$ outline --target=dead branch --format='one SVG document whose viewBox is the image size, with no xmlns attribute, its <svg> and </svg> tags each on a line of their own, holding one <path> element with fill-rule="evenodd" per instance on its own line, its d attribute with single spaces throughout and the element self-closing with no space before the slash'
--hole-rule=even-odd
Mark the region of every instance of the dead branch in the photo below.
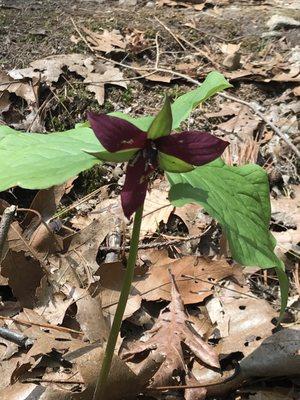
<svg viewBox="0 0 300 400">
<path fill-rule="evenodd" d="M 6 328 L 0 327 L 0 336 L 6 340 L 7 340 L 16 344 L 20 347 L 25 349 L 29 347 L 34 343 L 33 339 L 30 338 L 22 334 L 23 333 L 16 332 Z"/>
</svg>

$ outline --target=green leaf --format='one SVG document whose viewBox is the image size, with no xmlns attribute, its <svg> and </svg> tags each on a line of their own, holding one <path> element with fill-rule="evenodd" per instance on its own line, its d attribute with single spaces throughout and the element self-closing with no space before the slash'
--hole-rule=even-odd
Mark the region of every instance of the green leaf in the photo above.
<svg viewBox="0 0 300 400">
<path fill-rule="evenodd" d="M 220 159 L 211 163 L 184 174 L 167 174 L 171 183 L 170 199 L 174 205 L 181 206 L 189 202 L 195 202 L 200 204 L 215 218 L 220 222 L 227 236 L 233 258 L 244 265 L 254 265 L 266 268 L 277 266 L 281 267 L 281 262 L 274 253 L 274 241 L 269 231 L 270 212 L 268 182 L 266 172 L 257 165 L 251 164 L 240 167 L 232 167 L 225 165 Z"/>
<path fill-rule="evenodd" d="M 258 266 L 262 268 L 275 268 L 280 283 L 281 293 L 281 318 L 287 303 L 288 283 L 282 261 L 275 255 L 274 250 L 276 242 L 269 230 L 270 214 L 269 188 L 267 175 L 263 169 L 255 164 L 251 164 L 240 167 L 226 166 L 222 160 L 218 159 L 213 162 L 187 173 L 177 174 L 167 173 L 171 186 L 169 197 L 174 206 L 182 206 L 187 203 L 200 203 L 209 214 L 219 221 L 227 237 L 233 259 L 245 266 Z"/>
<path fill-rule="evenodd" d="M 169 135 L 171 131 L 172 127 L 172 113 L 170 101 L 168 96 L 166 96 L 164 104 L 162 108 L 155 118 L 152 122 L 147 134 L 148 138 L 154 140 L 160 137 Z"/>
<path fill-rule="evenodd" d="M 83 151 L 94 157 L 95 157 L 102 161 L 117 162 L 124 162 L 128 161 L 132 158 L 139 149 L 135 149 L 119 151 L 114 153 L 108 152 L 100 143 L 101 149 L 97 151 L 91 151 L 83 149 Z"/>
<path fill-rule="evenodd" d="M 81 150 L 84 148 L 93 151 L 99 151 L 99 142 L 90 128 L 85 127 L 81 127 L 60 133 L 40 134 L 19 132 L 6 126 L 0 126 L 0 192 L 14 186 L 18 185 L 24 188 L 33 189 L 47 188 L 64 182 L 82 171 L 91 168 L 94 164 L 100 163 L 98 159 Z"/>
<path fill-rule="evenodd" d="M 159 166 L 162 170 L 170 172 L 177 173 L 187 172 L 193 170 L 194 168 L 195 167 L 190 164 L 186 163 L 186 162 L 173 156 L 159 151 L 158 154 L 158 158 Z"/>
<path fill-rule="evenodd" d="M 173 124 L 172 129 L 178 129 L 181 122 L 188 118 L 193 109 L 213 95 L 227 88 L 232 87 L 232 85 L 225 79 L 223 75 L 216 71 L 212 71 L 214 72 L 209 73 L 204 81 L 201 86 L 177 98 L 172 105 Z"/>
</svg>

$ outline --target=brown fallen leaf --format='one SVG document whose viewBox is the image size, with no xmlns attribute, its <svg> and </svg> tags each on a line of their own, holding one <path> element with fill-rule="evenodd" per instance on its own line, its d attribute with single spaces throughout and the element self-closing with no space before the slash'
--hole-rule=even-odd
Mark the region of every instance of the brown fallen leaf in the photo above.
<svg viewBox="0 0 300 400">
<path fill-rule="evenodd" d="M 105 29 L 101 34 L 97 32 L 91 31 L 90 29 L 83 27 L 82 29 L 86 36 L 87 41 L 90 43 L 94 51 L 99 51 L 108 53 L 112 51 L 116 51 L 125 50 L 126 45 L 126 41 L 124 37 L 120 33 L 118 30 L 109 31 Z"/>
<path fill-rule="evenodd" d="M 77 307 L 76 318 L 80 326 L 81 330 L 84 334 L 84 338 L 92 342 L 100 341 L 102 342 L 107 339 L 108 333 L 108 328 L 104 319 L 101 303 L 101 296 L 94 297 L 85 289 L 70 287 L 70 295 L 74 300 Z"/>
<path fill-rule="evenodd" d="M 26 82 L 19 82 L 14 80 L 10 75 L 3 71 L 0 71 L 0 83 L 6 83 L 0 86 L 0 94 L 7 92 L 8 93 L 13 93 L 17 96 L 23 98 L 28 104 L 30 106 L 36 105 L 37 100 L 38 96 L 38 77 L 34 80 L 32 85 Z"/>
<path fill-rule="evenodd" d="M 300 241 L 300 215 L 299 211 L 300 207 L 300 190 L 299 186 L 294 185 L 291 187 L 292 191 L 292 196 L 288 197 L 283 196 L 276 199 L 271 199 L 272 215 L 272 219 L 274 222 L 274 224 L 279 226 L 283 229 L 281 231 L 277 231 L 273 230 L 272 233 L 275 237 L 277 241 L 277 246 L 281 249 L 286 252 L 290 250 L 297 251 L 297 248 Z"/>
<path fill-rule="evenodd" d="M 60 286 L 59 279 L 55 285 L 55 276 L 53 276 L 50 282 L 46 277 L 42 278 L 40 286 L 36 289 L 37 305 L 34 310 L 39 314 L 46 318 L 47 322 L 54 325 L 61 324 L 64 319 L 66 311 L 69 307 L 74 301 L 69 295 L 68 291 L 63 287 Z"/>
<path fill-rule="evenodd" d="M 87 84 L 86 89 L 95 94 L 96 99 L 100 105 L 104 104 L 105 92 L 105 84 L 113 84 L 127 89 L 127 84 L 122 72 L 116 67 L 106 66 L 104 72 L 100 74 L 101 73 L 94 73 L 92 72 L 87 75 L 84 81 Z"/>
<path fill-rule="evenodd" d="M 73 179 L 62 185 L 53 187 L 48 189 L 41 190 L 37 193 L 29 207 L 31 211 L 27 212 L 22 222 L 22 226 L 24 229 L 23 236 L 28 240 L 29 244 L 42 259 L 51 253 L 63 250 L 63 245 L 62 238 L 55 233 L 56 230 L 59 230 L 61 225 L 59 221 L 49 222 L 50 218 L 54 215 L 61 200 L 64 194 L 69 191 L 72 185 Z M 40 217 L 41 217 L 43 222 L 41 222 Z"/>
<path fill-rule="evenodd" d="M 23 252 L 16 252 L 9 250 L 1 266 L 1 275 L 8 279 L 8 284 L 11 288 L 14 295 L 23 307 L 33 307 L 36 303 L 36 295 L 35 297 L 36 290 L 45 274 L 38 261 L 27 255 Z"/>
<path fill-rule="evenodd" d="M 189 235 L 192 236 L 198 235 L 204 232 L 208 225 L 212 222 L 212 218 L 208 214 L 204 214 L 203 209 L 200 205 L 192 204 L 188 204 L 181 207 L 176 207 L 174 211 L 175 215 L 181 218 L 188 230 Z"/>
<path fill-rule="evenodd" d="M 215 328 L 212 338 L 219 340 L 215 348 L 221 359 L 227 358 L 236 355 L 244 357 L 240 363 L 240 366 L 255 350 L 260 348 L 268 337 L 272 337 L 272 332 L 275 327 L 272 321 L 279 315 L 276 312 L 266 300 L 260 299 L 256 299 L 250 291 L 247 292 L 247 285 L 241 290 L 236 284 L 231 283 L 225 287 L 216 291 L 215 297 L 208 299 L 206 306 L 211 322 L 214 324 Z M 192 371 L 198 381 L 206 384 L 219 382 L 219 385 L 206 387 L 209 395 L 218 396 L 222 396 L 231 390 L 240 386 L 245 376 L 243 374 L 239 374 L 230 382 L 223 384 L 224 376 L 201 365 L 195 360 L 193 366 Z M 234 374 L 234 371 L 227 371 L 229 377 Z M 256 370 L 254 367 L 253 373 L 255 376 Z"/>
<path fill-rule="evenodd" d="M 221 45 L 220 43 L 220 48 L 225 57 L 223 61 L 223 65 L 228 69 L 232 71 L 235 70 L 239 69 L 241 66 L 240 62 L 241 60 L 241 56 L 240 49 L 241 43 L 237 44 L 229 43 L 222 43 Z"/>
<path fill-rule="evenodd" d="M 126 34 L 126 50 L 129 52 L 138 54 L 150 46 L 150 40 L 145 37 L 145 32 L 135 29 L 128 28 L 128 34 Z"/>
<path fill-rule="evenodd" d="M 114 67 L 109 64 L 105 64 L 91 57 L 81 54 L 71 53 L 73 54 L 63 54 L 50 56 L 40 60 L 33 61 L 28 68 L 20 69 L 14 69 L 8 72 L 8 75 L 15 80 L 21 80 L 24 78 L 38 79 L 42 82 L 46 83 L 51 87 L 58 81 L 65 66 L 70 72 L 74 72 L 84 78 L 84 82 L 88 84 L 86 89 L 96 94 L 96 98 L 101 106 L 104 101 L 104 85 L 107 83 L 114 84 L 123 87 L 127 87 L 126 83 L 123 78 L 123 75 L 118 68 Z"/>
<path fill-rule="evenodd" d="M 132 65 L 135 69 L 136 71 L 139 75 L 144 77 L 144 79 L 155 82 L 169 83 L 173 80 L 178 78 L 169 73 L 155 72 L 152 67 L 150 69 L 145 66 L 140 65 L 136 63 L 132 63 Z"/>
<path fill-rule="evenodd" d="M 168 192 L 165 190 L 155 189 L 154 187 L 147 195 L 144 205 L 144 209 L 142 222 L 141 229 L 141 239 L 147 235 L 151 235 L 157 231 L 161 222 L 166 223 L 168 220 L 171 213 L 174 208 L 170 203 L 168 199 Z"/>
<path fill-rule="evenodd" d="M 100 292 L 99 296 L 101 296 L 102 306 L 103 312 L 109 321 L 113 321 L 112 320 L 114 316 L 119 298 L 122 285 L 124 278 L 125 271 L 124 266 L 119 262 L 114 263 L 110 263 L 102 264 L 96 274 L 100 276 Z M 127 302 L 126 307 L 123 318 L 124 320 L 132 315 L 140 308 L 142 299 L 138 291 L 132 286 L 129 298 Z M 96 287 L 99 287 L 98 283 Z"/>
<path fill-rule="evenodd" d="M 10 95 L 8 91 L 3 91 L 1 92 L 0 93 L 0 114 L 7 112 L 9 110 L 11 103 L 10 99 Z"/>
<path fill-rule="evenodd" d="M 8 72 L 8 75 L 15 80 L 21 80 L 24 78 L 36 78 L 51 85 L 53 82 L 57 82 L 59 79 L 64 67 L 67 67 L 70 72 L 75 72 L 79 75 L 84 77 L 90 72 L 94 71 L 93 61 L 94 63 L 93 57 L 87 57 L 86 55 L 73 53 L 74 54 L 66 54 L 54 55 L 38 60 L 31 62 L 29 67 L 21 69 L 14 69 Z"/>
<path fill-rule="evenodd" d="M 31 82 L 21 82 L 15 80 L 4 71 L 0 71 L 0 83 L 2 83 L 0 87 L 0 113 L 2 113 L 10 110 L 11 112 L 6 114 L 5 121 L 17 129 L 24 129 L 36 132 L 40 132 L 44 131 L 44 126 L 39 108 L 39 78 L 33 78 Z M 22 115 L 11 119 L 11 114 L 14 115 L 13 110 L 14 103 L 10 102 L 10 94 L 14 94 L 19 97 L 25 100 L 27 104 L 27 107 L 22 108 Z M 25 109 L 27 113 L 24 113 Z"/>
<path fill-rule="evenodd" d="M 250 112 L 248 107 L 244 106 L 240 106 L 234 117 L 229 119 L 229 120 L 218 125 L 218 129 L 222 132 L 230 133 L 237 137 L 241 140 L 245 140 L 245 138 L 254 137 L 254 134 L 258 128 L 260 124 L 260 119 L 255 116 Z"/>
<path fill-rule="evenodd" d="M 147 350 L 153 351 L 163 355 L 165 358 L 161 365 L 153 377 L 150 385 L 151 387 L 167 385 L 172 383 L 175 376 L 181 371 L 186 371 L 186 369 L 182 345 L 184 343 L 194 355 L 205 364 L 215 368 L 219 368 L 219 363 L 217 355 L 211 347 L 193 330 L 189 324 L 188 317 L 186 313 L 173 275 L 170 272 L 171 284 L 171 301 L 169 305 L 162 310 L 157 320 L 152 329 L 148 333 L 151 337 L 143 343 L 136 343 L 127 351 L 123 353 L 123 358 L 131 359 Z"/>
<path fill-rule="evenodd" d="M 192 304 L 200 302 L 213 293 L 213 287 L 216 282 L 226 277 L 235 276 L 238 280 L 241 276 L 238 268 L 232 267 L 224 261 L 208 261 L 201 258 L 190 256 L 178 260 L 170 259 L 165 251 L 152 250 L 142 253 L 140 260 L 146 263 L 153 263 L 148 272 L 136 270 L 136 274 L 132 283 L 129 299 L 125 309 L 124 319 L 132 316 L 140 307 L 142 299 L 149 301 L 166 300 L 171 301 L 171 286 L 168 274 L 168 269 L 170 269 L 175 278 L 181 294 L 182 300 L 185 304 Z M 103 311 L 105 316 L 109 316 L 111 320 L 115 313 L 125 273 L 124 266 L 119 262 L 102 264 L 96 274 L 100 276 L 100 286 Z M 181 277 L 185 275 L 189 277 Z M 98 288 L 98 283 L 95 284 Z"/>
<path fill-rule="evenodd" d="M 185 393 L 184 398 L 186 400 L 202 400 L 206 399 L 207 390 L 203 387 L 198 387 L 200 388 L 190 389 L 185 389 Z M 185 384 L 190 386 L 199 384 L 199 383 L 193 375 L 194 374 L 190 373 L 186 376 Z"/>
<path fill-rule="evenodd" d="M 133 286 L 144 299 L 149 301 L 164 300 L 170 301 L 171 297 L 171 286 L 168 274 L 168 269 L 170 269 L 172 274 L 176 280 L 176 283 L 180 291 L 182 300 L 184 304 L 190 304 L 199 303 L 212 294 L 212 290 L 215 283 L 226 277 L 239 275 L 239 268 L 230 266 L 225 260 L 211 261 L 203 258 L 192 256 L 187 256 L 167 264 L 162 264 L 158 258 L 157 263 L 152 265 L 149 270 L 145 275 L 134 279 Z"/>
</svg>

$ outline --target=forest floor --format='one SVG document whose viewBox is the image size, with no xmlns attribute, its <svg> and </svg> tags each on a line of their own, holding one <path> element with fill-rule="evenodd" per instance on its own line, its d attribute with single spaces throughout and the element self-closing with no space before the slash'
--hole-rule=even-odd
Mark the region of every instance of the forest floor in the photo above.
<svg viewBox="0 0 300 400">
<path fill-rule="evenodd" d="M 277 241 L 276 254 L 285 264 L 290 281 L 288 306 L 281 327 L 276 326 L 280 308 L 279 282 L 272 270 L 241 266 L 231 260 L 220 226 L 198 204 L 179 208 L 170 206 L 167 199 L 168 185 L 161 175 L 156 176 L 147 200 L 138 260 L 138 268 L 122 327 L 107 399 L 122 400 L 128 393 L 130 399 L 164 399 L 299 400 L 300 286 L 299 280 L 300 228 L 299 205 L 299 131 L 298 118 L 300 111 L 300 6 L 294 0 L 244 1 L 216 0 L 184 2 L 170 0 L 109 2 L 105 1 L 0 0 L 0 123 L 26 132 L 53 132 L 67 130 L 86 120 L 86 110 L 101 112 L 121 111 L 136 116 L 155 114 L 160 108 L 166 94 L 173 99 L 194 88 L 214 69 L 220 72 L 233 84 L 224 97 L 216 95 L 194 110 L 185 126 L 211 132 L 229 141 L 231 145 L 222 158 L 230 165 L 259 164 L 268 173 L 272 211 L 270 228 Z M 98 366 L 102 358 L 102 348 L 120 291 L 130 229 L 122 216 L 118 198 L 124 179 L 124 164 L 97 166 L 60 186 L 38 191 L 16 187 L 0 193 L 0 213 L 11 204 L 17 204 L 19 210 L 8 234 L 8 245 L 1 264 L 0 277 L 0 399 L 91 399 Z M 183 344 L 181 372 L 170 378 L 170 385 L 200 383 L 203 387 L 199 389 L 158 391 L 146 389 L 150 375 L 148 363 L 159 363 L 149 352 L 140 359 L 124 363 L 124 353 L 140 340 L 145 341 L 160 312 L 171 301 L 168 267 L 181 274 L 197 276 L 178 288 L 194 330 L 204 338 L 219 356 L 222 371 L 215 371 L 202 364 Z M 166 330 L 165 336 L 156 343 L 158 352 L 171 359 L 172 351 L 166 349 L 172 332 Z M 22 334 L 29 342 L 25 345 L 5 338 L 1 328 Z"/>
</svg>

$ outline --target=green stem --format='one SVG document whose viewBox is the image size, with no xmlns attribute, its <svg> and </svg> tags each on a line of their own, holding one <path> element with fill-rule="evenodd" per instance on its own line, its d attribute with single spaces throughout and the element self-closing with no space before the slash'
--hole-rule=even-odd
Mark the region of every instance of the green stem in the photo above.
<svg viewBox="0 0 300 400">
<path fill-rule="evenodd" d="M 119 334 L 123 317 L 129 295 L 134 274 L 134 270 L 137 256 L 140 232 L 143 210 L 143 204 L 135 213 L 134 221 L 131 240 L 128 260 L 125 274 L 121 292 L 114 318 L 107 343 L 101 368 L 96 385 L 93 400 L 104 400 L 104 392 L 109 374 L 110 369 L 118 335 Z"/>
</svg>

